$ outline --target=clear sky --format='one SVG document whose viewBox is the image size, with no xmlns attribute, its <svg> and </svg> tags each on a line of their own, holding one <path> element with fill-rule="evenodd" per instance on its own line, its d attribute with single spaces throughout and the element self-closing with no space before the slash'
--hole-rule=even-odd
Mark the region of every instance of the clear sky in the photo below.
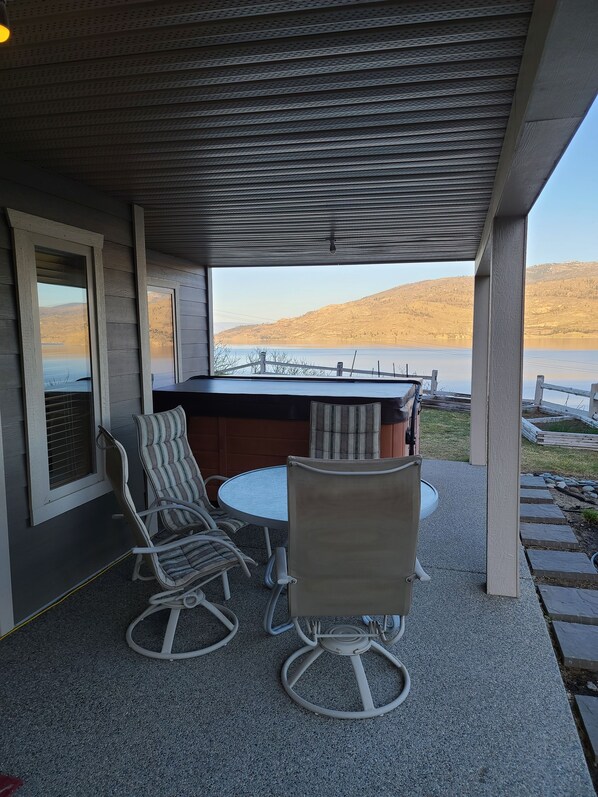
<svg viewBox="0 0 598 797">
<path fill-rule="evenodd" d="M 412 264 L 294 268 L 214 269 L 212 273 L 215 316 L 215 323 L 257 323 L 300 314 L 327 304 L 346 302 L 402 284 L 426 279 L 473 274 L 474 265 L 471 261 L 454 263 Z M 527 266 L 546 262 L 585 261 L 598 260 L 598 101 L 596 101 L 544 189 L 529 216 Z"/>
</svg>

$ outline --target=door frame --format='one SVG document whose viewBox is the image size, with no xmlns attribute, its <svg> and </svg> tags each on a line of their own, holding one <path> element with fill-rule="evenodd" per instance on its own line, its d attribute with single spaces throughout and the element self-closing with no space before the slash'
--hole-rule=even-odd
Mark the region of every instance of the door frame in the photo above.
<svg viewBox="0 0 598 797">
<path fill-rule="evenodd" d="M 0 637 L 8 633 L 15 627 L 14 618 L 11 573 L 8 519 L 6 496 L 5 470 L 2 427 L 0 415 Z"/>
</svg>

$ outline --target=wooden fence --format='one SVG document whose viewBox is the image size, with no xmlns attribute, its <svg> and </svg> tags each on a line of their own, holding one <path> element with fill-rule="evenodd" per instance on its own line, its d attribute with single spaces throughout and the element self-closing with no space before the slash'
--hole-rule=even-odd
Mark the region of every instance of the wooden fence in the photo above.
<svg viewBox="0 0 598 797">
<path fill-rule="evenodd" d="M 338 361 L 336 366 L 324 366 L 312 364 L 285 362 L 266 359 L 268 353 L 264 351 L 259 353 L 259 360 L 248 362 L 244 364 L 230 367 L 222 370 L 220 374 L 227 374 L 253 367 L 258 367 L 257 375 L 274 375 L 276 371 L 268 370 L 268 367 L 288 368 L 297 369 L 306 368 L 314 371 L 318 371 L 338 377 L 360 375 L 377 378 L 412 378 L 430 382 L 430 388 L 424 387 L 422 392 L 435 397 L 438 393 L 438 369 L 434 369 L 430 375 L 409 374 L 409 368 L 407 363 L 405 374 L 397 374 L 393 369 L 393 372 L 381 371 L 379 367 L 367 370 L 344 366 L 343 361 Z"/>
<path fill-rule="evenodd" d="M 591 427 L 598 428 L 598 383 L 592 384 L 589 391 L 563 386 L 546 383 L 543 375 L 538 375 L 533 406 L 539 410 L 549 410 L 549 417 L 522 418 L 522 433 L 525 438 L 539 445 L 547 445 L 594 450 L 598 450 L 598 435 L 588 432 L 559 432 L 541 427 L 560 421 L 569 421 L 576 419 Z M 587 411 L 580 408 L 573 408 L 562 405 L 544 401 L 543 396 L 544 390 L 550 390 L 589 399 L 589 406 Z"/>
<path fill-rule="evenodd" d="M 534 400 L 534 406 L 539 408 L 557 412 L 563 415 L 569 415 L 580 418 L 586 421 L 598 420 L 598 383 L 591 384 L 590 389 L 586 390 L 551 384 L 544 381 L 544 375 L 538 375 L 537 377 Z M 577 396 L 589 399 L 589 406 L 587 411 L 579 408 L 574 408 L 563 405 L 547 402 L 543 400 L 543 394 L 544 390 L 549 390 Z"/>
</svg>

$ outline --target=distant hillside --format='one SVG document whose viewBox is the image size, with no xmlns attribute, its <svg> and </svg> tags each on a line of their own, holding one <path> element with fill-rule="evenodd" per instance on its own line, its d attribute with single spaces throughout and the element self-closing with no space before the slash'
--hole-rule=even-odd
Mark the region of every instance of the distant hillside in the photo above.
<svg viewBox="0 0 598 797">
<path fill-rule="evenodd" d="M 148 301 L 148 317 L 150 329 L 150 336 L 153 346 L 172 346 L 172 325 L 173 321 L 172 314 L 172 301 L 170 295 L 157 292 L 151 292 Z"/>
<path fill-rule="evenodd" d="M 78 303 L 70 303 L 49 307 L 40 307 L 41 340 L 43 344 L 78 346 L 87 345 L 89 339 L 88 330 L 87 305 Z M 149 301 L 149 321 L 152 340 L 156 345 L 172 345 L 172 309 L 170 297 L 164 294 L 154 294 Z"/>
<path fill-rule="evenodd" d="M 40 316 L 41 338 L 43 344 L 57 344 L 82 345 L 87 343 L 89 339 L 88 331 L 87 304 L 70 303 L 51 307 L 40 307 Z"/>
<path fill-rule="evenodd" d="M 241 326 L 221 332 L 215 339 L 219 342 L 229 344 L 301 344 L 364 343 L 399 344 L 404 341 L 426 343 L 470 342 L 472 331 L 473 278 L 468 277 L 429 280 L 401 286 L 357 300 L 341 304 L 329 305 L 297 317 L 282 319 L 273 323 Z M 543 264 L 527 269 L 526 310 L 526 337 L 579 338 L 598 337 L 598 262 Z"/>
<path fill-rule="evenodd" d="M 426 343 L 459 342 L 468 343 L 471 337 L 473 280 L 467 277 L 430 280 L 404 285 L 351 302 L 323 307 L 298 317 L 280 320 L 274 323 L 237 327 L 220 332 L 216 337 L 217 342 L 233 344 L 291 344 L 364 343 L 399 344 L 404 341 Z M 527 270 L 526 336 L 531 337 L 598 338 L 598 263 L 541 264 Z M 82 345 L 88 340 L 86 305 L 74 303 L 40 309 L 42 342 L 52 344 Z M 169 296 L 155 295 L 149 303 L 149 316 L 152 339 L 159 344 L 171 345 L 171 305 Z"/>
</svg>

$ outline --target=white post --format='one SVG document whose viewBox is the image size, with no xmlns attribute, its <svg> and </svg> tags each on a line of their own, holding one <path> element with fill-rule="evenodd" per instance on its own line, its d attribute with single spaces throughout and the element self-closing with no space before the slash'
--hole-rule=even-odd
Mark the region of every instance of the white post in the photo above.
<svg viewBox="0 0 598 797">
<path fill-rule="evenodd" d="M 593 383 L 590 387 L 589 412 L 590 418 L 594 419 L 598 419 L 598 383 Z"/>
<path fill-rule="evenodd" d="M 143 413 L 153 413 L 153 406 L 151 361 L 147 283 L 146 247 L 145 234 L 144 209 L 137 205 L 132 205 L 132 213 L 134 240 L 134 253 L 138 331 L 140 346 L 141 385 L 142 389 L 141 403 Z"/>
<path fill-rule="evenodd" d="M 338 361 L 340 362 L 337 362 L 337 370 L 336 374 L 338 378 L 343 376 L 344 365 L 342 361 Z"/>
<path fill-rule="evenodd" d="M 535 388 L 534 403 L 534 407 L 540 407 L 542 399 L 543 393 L 544 375 L 538 375 Z"/>
<path fill-rule="evenodd" d="M 490 293 L 491 242 L 488 242 L 478 266 L 474 282 L 474 306 L 472 352 L 471 403 L 470 428 L 470 464 L 475 465 L 486 465 L 487 459 L 488 368 Z"/>
<path fill-rule="evenodd" d="M 208 348 L 208 376 L 214 376 L 214 329 L 213 306 L 213 293 L 212 268 L 206 267 L 206 284 L 207 294 L 206 298 L 207 314 Z M 180 377 L 182 380 L 182 373 Z"/>
<path fill-rule="evenodd" d="M 438 369 L 432 370 L 430 386 L 430 394 L 433 398 L 435 396 L 438 388 Z"/>
<path fill-rule="evenodd" d="M 8 520 L 6 497 L 6 489 L 4 463 L 3 442 L 0 417 L 0 637 L 14 628 L 14 621 L 12 591 Z"/>
<path fill-rule="evenodd" d="M 526 230 L 526 217 L 495 218 L 493 227 L 490 286 L 490 318 L 488 388 L 487 502 L 487 590 L 489 594 L 519 597 L 519 505 L 523 336 Z"/>
<path fill-rule="evenodd" d="M 266 372 L 266 351 L 262 351 L 260 352 L 259 353 L 259 373 L 261 374 L 265 374 Z"/>
</svg>

